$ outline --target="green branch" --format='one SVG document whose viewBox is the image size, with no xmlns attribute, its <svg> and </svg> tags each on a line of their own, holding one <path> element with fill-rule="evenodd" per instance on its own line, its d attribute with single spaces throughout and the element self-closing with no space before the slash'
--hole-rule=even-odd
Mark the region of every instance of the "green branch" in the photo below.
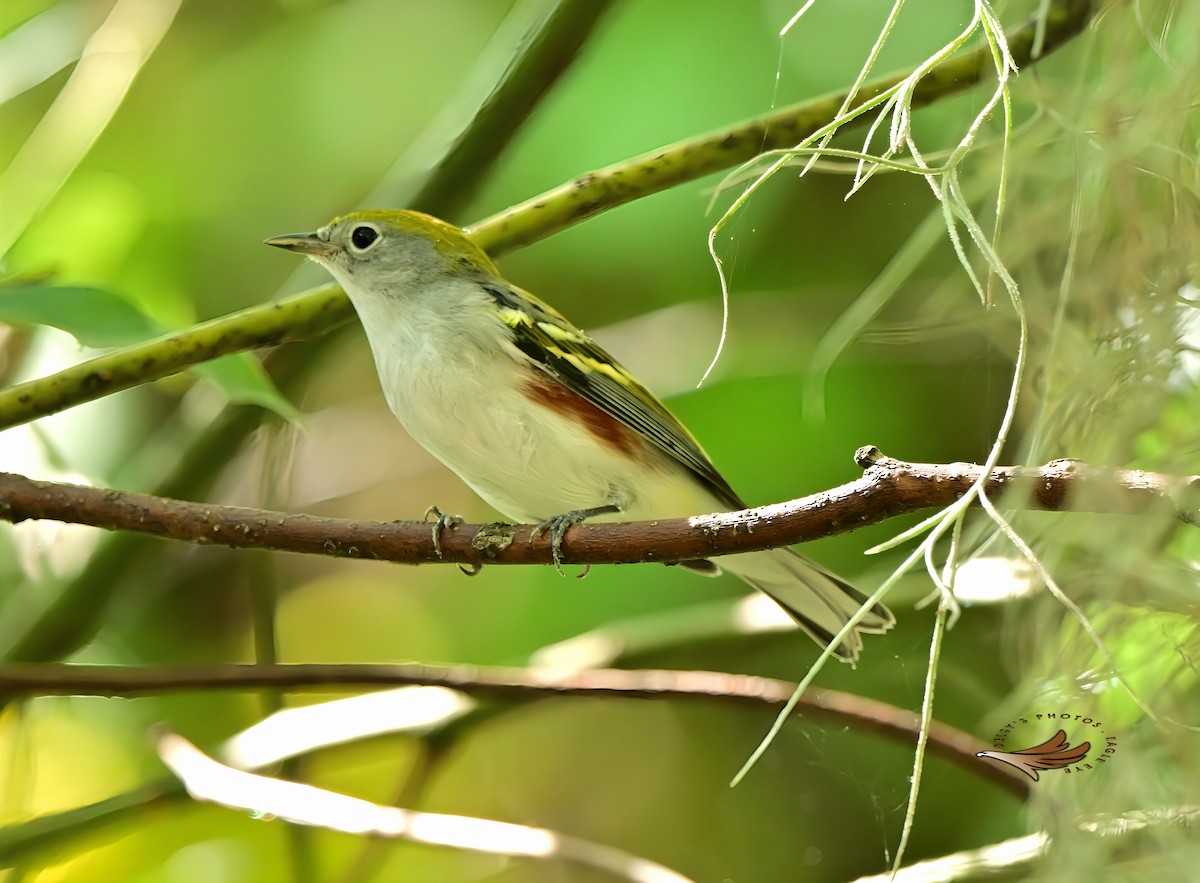
<svg viewBox="0 0 1200 883">
<path fill-rule="evenodd" d="M 688 140 L 582 176 L 558 188 L 469 227 L 470 234 L 492 255 L 499 255 L 538 240 L 603 211 L 753 159 L 763 151 L 790 147 L 832 120 L 846 96 L 839 94 L 807 101 L 704 136 Z M 0 391 L 0 431 L 118 391 L 161 378 L 222 355 L 317 336 L 349 318 L 353 312 L 341 289 L 331 285 L 281 301 L 253 307 L 156 340 L 114 351 L 61 372 Z M 1094 0 L 1057 0 L 1043 17 L 1024 23 L 1007 36 L 1017 65 L 1033 64 L 1077 35 L 1092 16 Z M 912 107 L 923 106 L 969 88 L 992 74 L 991 47 L 986 43 L 972 51 L 933 68 L 913 92 Z M 859 89 L 858 100 L 868 100 L 908 76 L 907 72 L 883 78 Z"/>
<path fill-rule="evenodd" d="M 0 390 L 0 431 L 122 390 L 178 373 L 192 366 L 228 354 L 318 337 L 354 317 L 351 305 L 340 288 L 330 285 L 214 319 L 174 334 L 115 350 L 54 374 Z"/>
<path fill-rule="evenodd" d="M 467 228 L 469 233 L 489 254 L 503 253 L 537 241 L 589 217 L 634 200 L 746 162 L 763 153 L 793 147 L 836 118 L 846 99 L 845 91 L 795 105 L 592 172 Z M 1018 66 L 1034 63 L 1068 42 L 1083 29 L 1093 13 L 1093 0 L 1059 0 L 1048 9 L 1044 18 L 1033 18 L 1006 35 L 1012 55 Z M 918 108 L 967 89 L 996 73 L 990 44 L 985 42 L 974 50 L 933 67 L 912 92 L 911 107 Z M 856 93 L 856 102 L 865 103 L 905 80 L 913 71 L 903 71 L 863 85 Z M 857 117 L 845 127 L 858 127 L 870 123 L 870 114 Z"/>
</svg>

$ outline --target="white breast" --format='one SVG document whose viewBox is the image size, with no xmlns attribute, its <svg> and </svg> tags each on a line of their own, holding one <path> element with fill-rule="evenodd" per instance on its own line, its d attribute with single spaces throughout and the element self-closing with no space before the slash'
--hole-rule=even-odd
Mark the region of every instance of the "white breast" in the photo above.
<svg viewBox="0 0 1200 883">
<path fill-rule="evenodd" d="M 703 490 L 667 459 L 636 462 L 602 443 L 572 419 L 527 397 L 522 390 L 534 370 L 509 343 L 509 331 L 479 300 L 487 295 L 465 281 L 468 291 L 459 288 L 402 305 L 372 297 L 364 303 L 350 291 L 368 334 L 388 406 L 412 436 L 506 517 L 523 522 L 539 522 L 569 511 L 617 504 L 625 519 L 694 514 L 705 509 Z M 462 304 L 458 315 L 446 311 L 447 304 Z"/>
</svg>

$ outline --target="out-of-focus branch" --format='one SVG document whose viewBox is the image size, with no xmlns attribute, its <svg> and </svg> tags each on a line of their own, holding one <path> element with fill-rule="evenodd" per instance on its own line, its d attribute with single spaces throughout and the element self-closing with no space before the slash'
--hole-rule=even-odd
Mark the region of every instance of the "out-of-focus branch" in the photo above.
<svg viewBox="0 0 1200 883">
<path fill-rule="evenodd" d="M 535 538 L 533 525 L 463 525 L 435 533 L 431 525 L 418 522 L 370 522 L 196 503 L 119 491 L 32 480 L 0 472 L 0 518 L 16 523 L 31 519 L 47 519 L 143 533 L 188 542 L 420 564 L 440 561 L 475 566 L 486 564 L 547 564 L 553 561 L 549 531 Z M 949 505 L 982 477 L 983 468 L 973 464 L 918 464 L 895 460 L 868 446 L 855 453 L 865 475 L 851 483 L 797 500 L 729 513 L 621 524 L 580 524 L 567 531 L 560 558 L 567 563 L 602 564 L 649 562 L 676 563 L 803 542 L 846 532 L 918 510 Z M 1001 467 L 993 470 L 984 487 L 989 498 L 1013 507 L 1129 514 L 1163 513 L 1195 525 L 1200 507 L 1200 476 L 1170 476 L 1132 470 L 1101 470 L 1073 460 L 1055 460 L 1039 468 Z"/>
<path fill-rule="evenodd" d="M 567 861 L 607 872 L 634 883 L 690 883 L 690 879 L 664 866 L 608 846 L 540 828 L 483 819 L 384 806 L 298 782 L 287 781 L 231 768 L 211 759 L 177 734 L 163 733 L 156 742 L 162 761 L 179 777 L 193 798 L 251 811 L 261 818 L 281 818 L 295 823 L 360 835 L 390 838 L 498 855 Z"/>
<path fill-rule="evenodd" d="M 465 128 L 438 160 L 418 192 L 402 204 L 452 220 L 462 207 L 467 205 L 502 154 L 500 146 L 509 144 L 550 90 L 572 66 L 614 4 L 614 0 L 560 0 L 539 25 L 531 29 L 517 48 L 506 70 Z"/>
<path fill-rule="evenodd" d="M 898 872 L 860 877 L 854 883 L 965 883 L 969 881 L 988 881 L 1024 879 L 1034 864 L 1051 849 L 1053 839 L 1043 831 L 976 849 L 960 852 L 902 867 Z M 1130 842 L 1138 838 L 1148 839 L 1160 834 L 1161 828 L 1193 828 L 1200 823 L 1200 806 L 1181 806 L 1149 810 L 1140 810 L 1118 815 L 1104 814 L 1086 818 L 1078 823 L 1079 830 L 1105 838 L 1121 838 L 1120 849 L 1129 850 Z M 1161 844 L 1156 842 L 1152 848 L 1156 854 L 1161 853 Z"/>
<path fill-rule="evenodd" d="M 182 668 L 50 664 L 0 666 L 0 695 L 83 695 L 123 697 L 196 689 L 325 688 L 416 685 L 448 687 L 475 696 L 490 696 L 511 701 L 536 700 L 552 695 L 697 698 L 740 704 L 781 706 L 794 695 L 796 684 L 773 678 L 704 671 L 598 669 L 571 670 L 406 663 L 382 665 L 354 664 L 222 665 Z M 919 715 L 886 703 L 838 691 L 809 688 L 798 703 L 805 714 L 870 731 L 911 747 L 918 737 Z M 980 761 L 976 753 L 991 747 L 968 734 L 935 720 L 928 735 L 930 752 L 1023 798 L 1028 796 L 1030 781 L 1014 768 Z"/>
</svg>

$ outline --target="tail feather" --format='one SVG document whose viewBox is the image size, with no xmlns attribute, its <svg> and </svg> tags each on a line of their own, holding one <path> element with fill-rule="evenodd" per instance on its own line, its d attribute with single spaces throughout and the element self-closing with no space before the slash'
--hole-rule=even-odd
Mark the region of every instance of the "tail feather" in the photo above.
<svg viewBox="0 0 1200 883">
<path fill-rule="evenodd" d="M 720 559 L 721 566 L 771 598 L 785 610 L 810 637 L 823 647 L 831 644 L 836 634 L 869 599 L 861 591 L 818 565 L 787 548 L 728 556 Z M 887 631 L 895 622 L 891 612 L 881 604 L 875 604 L 834 651 L 841 660 L 854 662 L 862 649 L 861 633 L 881 633 Z"/>
</svg>

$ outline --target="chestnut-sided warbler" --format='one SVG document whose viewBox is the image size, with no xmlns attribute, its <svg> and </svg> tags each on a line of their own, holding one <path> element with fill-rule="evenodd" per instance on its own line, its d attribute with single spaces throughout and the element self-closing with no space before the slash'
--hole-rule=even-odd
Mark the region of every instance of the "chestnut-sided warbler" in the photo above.
<svg viewBox="0 0 1200 883">
<path fill-rule="evenodd" d="M 411 435 L 505 516 L 551 530 L 556 552 L 567 527 L 588 518 L 636 521 L 688 516 L 746 508 L 688 430 L 643 385 L 591 339 L 547 304 L 505 280 L 490 258 L 457 227 L 415 211 L 370 211 L 347 214 L 314 232 L 274 237 L 265 243 L 309 256 L 325 267 L 348 294 L 366 331 L 388 406 Z M 723 556 L 721 565 L 776 601 L 815 640 L 825 647 L 867 599 L 855 588 L 788 548 Z M 835 651 L 841 659 L 856 660 L 861 648 L 860 632 L 883 632 L 895 622 L 887 608 L 875 604 Z M 698 561 L 684 565 L 706 574 L 720 572 L 712 562 Z"/>
</svg>

